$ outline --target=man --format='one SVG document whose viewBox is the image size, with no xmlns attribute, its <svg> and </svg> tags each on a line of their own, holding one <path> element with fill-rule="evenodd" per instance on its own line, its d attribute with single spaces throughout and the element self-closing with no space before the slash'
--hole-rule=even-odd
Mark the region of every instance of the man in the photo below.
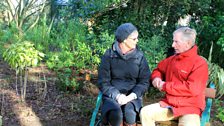
<svg viewBox="0 0 224 126">
<path fill-rule="evenodd" d="M 159 63 L 157 67 L 152 73 L 151 78 L 153 86 L 161 91 L 165 92 L 165 98 L 158 103 L 153 104 L 143 107 L 140 114 L 142 126 L 155 126 L 155 121 L 165 121 L 169 120 L 178 119 L 178 126 L 200 126 L 200 116 L 205 107 L 205 93 L 206 83 L 208 79 L 208 66 L 205 60 L 197 54 L 197 47 L 195 44 L 196 35 L 196 31 L 188 27 L 182 27 L 173 32 L 173 42 L 172 46 L 175 52 L 175 55 L 169 57 Z"/>
</svg>

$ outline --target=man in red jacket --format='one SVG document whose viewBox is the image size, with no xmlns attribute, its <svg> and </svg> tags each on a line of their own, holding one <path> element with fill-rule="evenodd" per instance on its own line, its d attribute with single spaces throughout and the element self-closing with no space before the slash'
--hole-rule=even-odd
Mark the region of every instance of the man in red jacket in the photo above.
<svg viewBox="0 0 224 126">
<path fill-rule="evenodd" d="M 165 121 L 169 120 L 178 119 L 179 121 L 178 126 L 200 126 L 200 116 L 205 107 L 205 93 L 206 83 L 208 79 L 208 66 L 206 62 L 202 57 L 197 54 L 197 47 L 195 44 L 196 35 L 196 31 L 188 27 L 182 27 L 173 32 L 173 42 L 172 46 L 175 51 L 175 55 L 169 57 L 163 60 L 159 63 L 157 67 L 152 73 L 151 78 L 153 86 L 163 92 L 165 92 L 165 98 L 158 103 L 153 104 L 143 107 L 140 114 L 142 126 L 155 126 L 155 121 Z"/>
</svg>

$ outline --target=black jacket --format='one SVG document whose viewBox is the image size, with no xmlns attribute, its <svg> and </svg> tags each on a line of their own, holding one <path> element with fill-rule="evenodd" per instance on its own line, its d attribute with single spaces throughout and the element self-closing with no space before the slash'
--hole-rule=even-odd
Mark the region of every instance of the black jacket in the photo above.
<svg viewBox="0 0 224 126">
<path fill-rule="evenodd" d="M 142 52 L 137 48 L 129 53 L 124 55 L 122 54 L 117 42 L 115 42 L 112 47 L 112 48 L 107 50 L 103 56 L 101 60 L 101 63 L 98 72 L 98 86 L 101 92 L 103 92 L 104 97 L 106 97 L 111 98 L 115 100 L 117 95 L 121 93 L 128 95 L 129 93 L 134 92 L 137 96 L 138 98 L 142 96 L 147 90 L 149 86 L 150 71 L 149 68 L 148 64 Z"/>
</svg>

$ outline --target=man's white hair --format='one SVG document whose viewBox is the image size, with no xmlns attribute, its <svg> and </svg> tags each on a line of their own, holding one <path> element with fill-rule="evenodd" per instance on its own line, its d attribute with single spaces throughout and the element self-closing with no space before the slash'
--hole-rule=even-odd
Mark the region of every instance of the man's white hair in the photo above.
<svg viewBox="0 0 224 126">
<path fill-rule="evenodd" d="M 183 41 L 191 41 L 192 42 L 192 46 L 195 45 L 196 37 L 197 34 L 195 29 L 192 29 L 188 27 L 181 27 L 179 28 L 173 32 L 173 35 L 177 33 L 182 33 L 183 39 Z"/>
</svg>

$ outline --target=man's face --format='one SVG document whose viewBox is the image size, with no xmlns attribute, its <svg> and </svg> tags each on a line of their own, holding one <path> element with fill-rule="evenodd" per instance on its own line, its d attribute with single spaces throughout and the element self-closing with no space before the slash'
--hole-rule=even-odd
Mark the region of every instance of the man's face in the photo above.
<svg viewBox="0 0 224 126">
<path fill-rule="evenodd" d="M 174 48 L 176 54 L 182 53 L 188 50 L 192 47 L 191 44 L 192 43 L 188 40 L 185 40 L 183 37 L 181 32 L 178 32 L 174 34 L 173 39 L 172 47 Z"/>
</svg>

